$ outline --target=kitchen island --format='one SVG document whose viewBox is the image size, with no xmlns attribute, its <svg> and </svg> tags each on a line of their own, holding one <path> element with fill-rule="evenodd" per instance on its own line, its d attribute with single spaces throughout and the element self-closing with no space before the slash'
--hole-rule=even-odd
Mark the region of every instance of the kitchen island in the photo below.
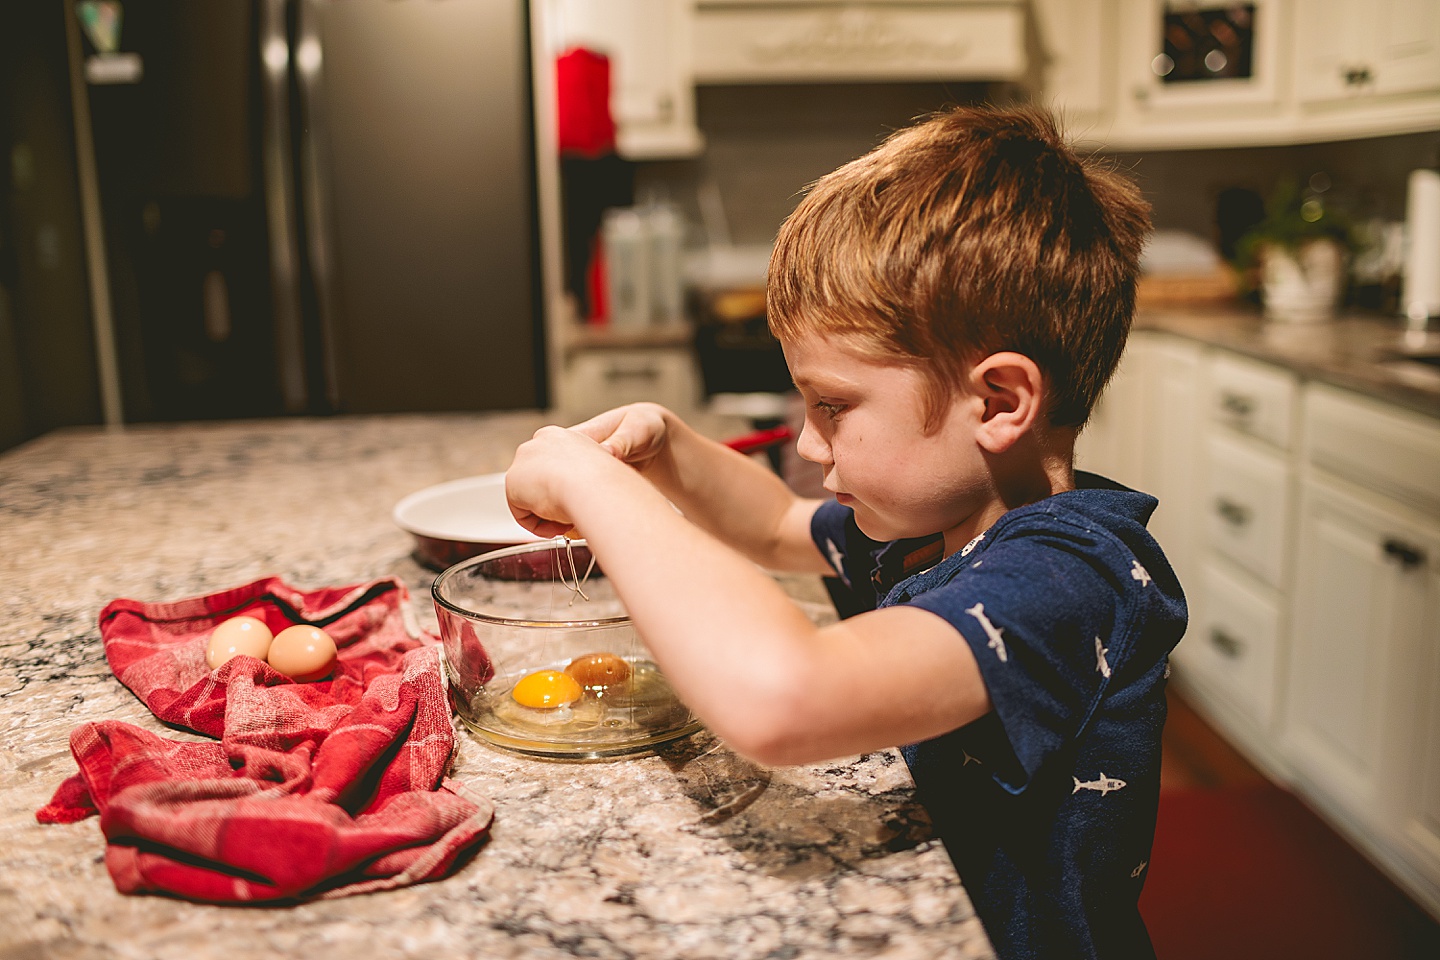
<svg viewBox="0 0 1440 960">
<path fill-rule="evenodd" d="M 75 769 L 68 734 L 83 722 L 114 718 L 174 739 L 194 736 L 164 727 L 113 675 L 103 655 L 96 616 L 112 598 L 173 601 L 276 575 L 302 589 L 398 577 L 422 626 L 436 629 L 428 590 L 434 575 L 411 559 L 411 541 L 389 518 L 396 500 L 433 483 L 506 469 L 515 446 L 546 421 L 536 413 L 285 420 L 61 430 L 0 456 L 0 820 L 0 957 L 135 958 L 278 957 L 805 957 L 982 958 L 993 953 L 943 847 L 932 839 L 903 760 L 892 750 L 817 765 L 771 769 L 752 765 L 704 731 L 644 757 L 610 762 L 561 764 L 504 753 L 460 730 L 450 776 L 497 806 L 490 838 L 472 859 L 445 880 L 382 893 L 280 907 L 223 907 L 117 893 L 106 871 L 98 820 L 41 826 L 33 815 Z M 817 618 L 825 615 L 823 588 L 802 578 L 786 584 Z M 743 423 L 718 419 L 698 424 L 715 437 L 741 432 Z"/>
</svg>

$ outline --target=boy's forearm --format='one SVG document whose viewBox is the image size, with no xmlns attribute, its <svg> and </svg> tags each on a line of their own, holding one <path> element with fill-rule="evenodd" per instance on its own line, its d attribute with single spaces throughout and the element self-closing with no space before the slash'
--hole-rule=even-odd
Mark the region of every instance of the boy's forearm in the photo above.
<svg viewBox="0 0 1440 960">
<path fill-rule="evenodd" d="M 715 731 L 738 746 L 754 740 L 754 728 L 774 729 L 776 707 L 787 699 L 776 694 L 777 679 L 806 674 L 817 640 L 817 629 L 770 575 L 662 503 L 655 487 L 633 474 L 607 477 L 604 483 L 574 486 L 567 500 L 574 519 L 588 538 L 599 565 L 618 592 L 634 624 L 668 678 Z"/>
<path fill-rule="evenodd" d="M 829 572 L 809 537 L 808 522 L 819 502 L 798 498 L 775 473 L 751 458 L 699 434 L 676 415 L 666 411 L 668 440 L 665 453 L 648 467 L 644 475 L 695 524 L 748 557 L 752 561 L 770 569 Z"/>
</svg>

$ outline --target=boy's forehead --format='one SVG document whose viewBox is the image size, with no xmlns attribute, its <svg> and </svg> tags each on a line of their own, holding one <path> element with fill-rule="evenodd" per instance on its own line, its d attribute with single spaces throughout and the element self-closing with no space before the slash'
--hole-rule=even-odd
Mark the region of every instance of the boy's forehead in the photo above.
<svg viewBox="0 0 1440 960">
<path fill-rule="evenodd" d="M 892 361 L 888 362 L 876 356 L 873 350 L 866 350 L 855 337 L 825 333 L 810 332 L 796 336 L 779 338 L 793 379 L 798 386 L 822 385 L 831 386 L 858 385 L 878 369 L 900 366 Z"/>
</svg>

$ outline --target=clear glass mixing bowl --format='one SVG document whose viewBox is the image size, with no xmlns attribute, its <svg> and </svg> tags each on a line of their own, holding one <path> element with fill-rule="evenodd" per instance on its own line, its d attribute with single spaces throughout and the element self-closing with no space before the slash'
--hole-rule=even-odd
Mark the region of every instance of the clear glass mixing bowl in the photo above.
<svg viewBox="0 0 1440 960">
<path fill-rule="evenodd" d="M 585 540 L 557 539 L 496 550 L 451 566 L 436 579 L 431 589 L 443 641 L 449 698 L 460 719 L 481 738 L 496 745 L 531 755 L 568 759 L 595 759 L 633 755 L 700 729 L 700 723 L 675 694 L 654 663 L 609 582 L 595 564 Z"/>
</svg>

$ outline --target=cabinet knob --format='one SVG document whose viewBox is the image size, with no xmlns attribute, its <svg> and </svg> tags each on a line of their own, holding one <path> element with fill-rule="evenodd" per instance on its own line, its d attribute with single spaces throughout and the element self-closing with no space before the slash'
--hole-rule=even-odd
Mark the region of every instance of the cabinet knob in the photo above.
<svg viewBox="0 0 1440 960">
<path fill-rule="evenodd" d="M 1402 568 L 1411 569 L 1424 565 L 1427 559 L 1425 552 L 1420 549 L 1395 538 L 1387 538 L 1384 542 L 1382 548 L 1386 556 L 1397 562 Z"/>
<path fill-rule="evenodd" d="M 1220 400 L 1221 406 L 1224 411 L 1238 417 L 1246 417 L 1254 411 L 1255 405 L 1252 397 L 1227 391 L 1222 393 Z"/>
<path fill-rule="evenodd" d="M 1231 659 L 1237 659 L 1242 653 L 1244 644 L 1239 640 L 1220 628 L 1212 628 L 1209 638 L 1212 646 L 1225 656 Z"/>
<path fill-rule="evenodd" d="M 1222 497 L 1216 500 L 1214 505 L 1216 513 L 1229 524 L 1238 527 L 1246 525 L 1250 521 L 1251 513 L 1249 508 Z"/>
<path fill-rule="evenodd" d="M 1341 69 L 1341 75 L 1346 85 L 1351 86 L 1363 86 L 1373 81 L 1373 75 L 1368 66 L 1352 66 Z"/>
</svg>

